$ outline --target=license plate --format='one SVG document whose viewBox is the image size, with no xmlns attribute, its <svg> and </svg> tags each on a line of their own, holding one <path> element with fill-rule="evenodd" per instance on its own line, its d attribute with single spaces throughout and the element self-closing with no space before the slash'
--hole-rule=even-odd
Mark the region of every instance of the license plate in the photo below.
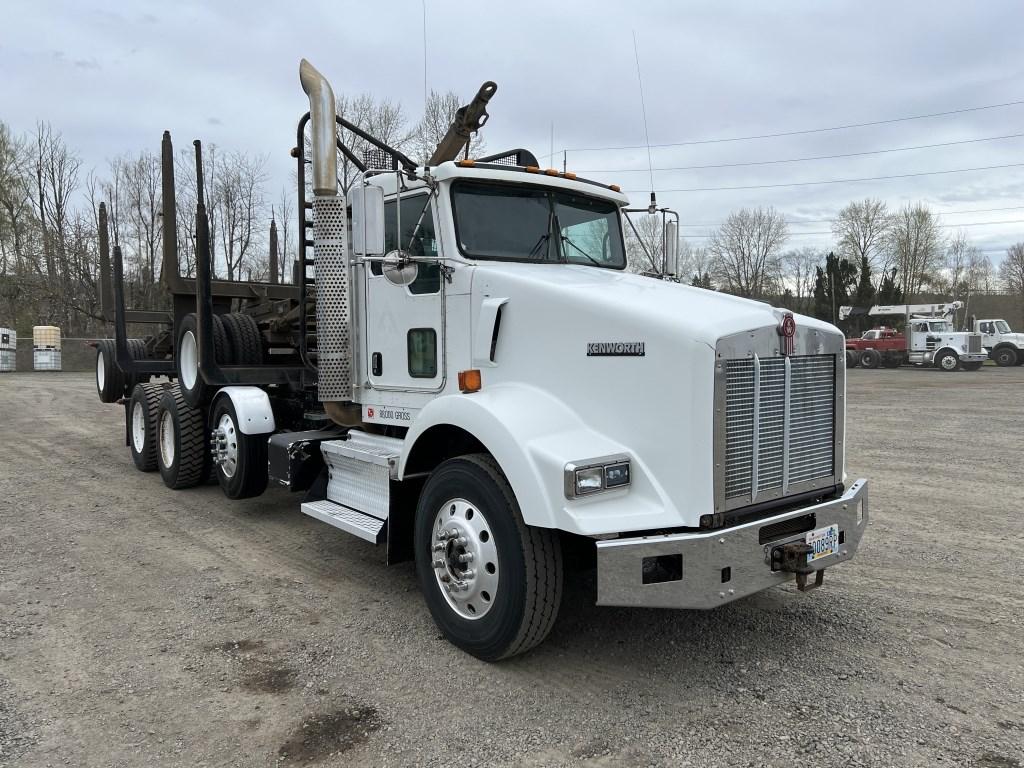
<svg viewBox="0 0 1024 768">
<path fill-rule="evenodd" d="M 813 548 L 807 556 L 807 562 L 813 562 L 839 552 L 839 528 L 837 524 L 809 531 L 805 536 L 805 542 Z"/>
</svg>

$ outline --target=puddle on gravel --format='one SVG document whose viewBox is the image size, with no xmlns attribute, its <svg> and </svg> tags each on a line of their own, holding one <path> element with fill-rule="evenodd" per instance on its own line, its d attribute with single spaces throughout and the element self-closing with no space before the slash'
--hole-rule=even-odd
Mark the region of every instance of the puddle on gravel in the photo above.
<svg viewBox="0 0 1024 768">
<path fill-rule="evenodd" d="M 379 729 L 383 723 L 374 707 L 356 705 L 343 708 L 330 713 L 312 716 L 302 723 L 279 749 L 279 755 L 289 761 L 311 763 L 333 754 L 347 751 L 353 747 L 366 741 L 371 733 Z"/>
<path fill-rule="evenodd" d="M 247 670 L 241 683 L 245 689 L 253 692 L 270 693 L 282 693 L 294 687 L 298 671 L 292 668 L 263 665 L 258 665 L 253 669 Z"/>
</svg>

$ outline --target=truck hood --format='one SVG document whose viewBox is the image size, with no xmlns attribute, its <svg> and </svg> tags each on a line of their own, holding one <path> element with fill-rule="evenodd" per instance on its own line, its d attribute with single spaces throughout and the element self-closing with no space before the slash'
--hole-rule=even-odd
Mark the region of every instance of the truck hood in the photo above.
<svg viewBox="0 0 1024 768">
<path fill-rule="evenodd" d="M 475 271 L 473 292 L 481 291 L 488 295 L 539 302 L 537 307 L 558 307 L 561 313 L 579 312 L 605 320 L 598 325 L 608 331 L 619 325 L 656 330 L 671 330 L 673 335 L 713 347 L 720 338 L 756 328 L 778 325 L 785 310 L 774 308 L 767 303 L 617 270 L 565 264 L 480 263 Z M 795 315 L 798 325 L 842 335 L 835 326 L 805 315 Z M 596 338 L 592 341 L 641 341 L 645 339 Z"/>
</svg>

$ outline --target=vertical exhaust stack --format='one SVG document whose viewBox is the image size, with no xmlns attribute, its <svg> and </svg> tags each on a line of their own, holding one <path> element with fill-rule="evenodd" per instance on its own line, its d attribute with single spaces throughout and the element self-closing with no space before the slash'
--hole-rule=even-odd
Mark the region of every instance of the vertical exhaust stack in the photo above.
<svg viewBox="0 0 1024 768">
<path fill-rule="evenodd" d="M 336 103 L 333 91 L 326 79 L 304 58 L 300 64 L 300 83 L 310 102 L 310 131 L 313 178 L 313 241 L 316 294 L 316 321 L 318 388 L 319 397 L 332 419 L 343 424 L 344 413 L 353 409 L 339 404 L 353 402 L 354 365 L 351 324 L 346 199 L 339 191 L 337 177 Z M 306 266 L 300 263 L 299 270 L 306 270 Z"/>
<path fill-rule="evenodd" d="M 312 167 L 313 173 L 312 187 L 315 196 L 334 196 L 338 194 L 337 170 L 336 100 L 332 88 L 324 76 L 305 59 L 301 59 L 299 73 L 301 86 L 309 98 L 310 108 Z"/>
</svg>

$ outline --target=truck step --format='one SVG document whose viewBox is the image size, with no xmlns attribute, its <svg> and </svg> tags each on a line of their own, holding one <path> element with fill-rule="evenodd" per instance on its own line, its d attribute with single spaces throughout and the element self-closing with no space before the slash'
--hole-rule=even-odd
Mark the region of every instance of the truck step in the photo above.
<svg viewBox="0 0 1024 768">
<path fill-rule="evenodd" d="M 327 524 L 345 531 L 367 541 L 377 544 L 383 542 L 385 531 L 385 521 L 327 500 L 302 503 L 301 508 L 302 512 Z"/>
<path fill-rule="evenodd" d="M 397 479 L 398 463 L 403 443 L 400 439 L 368 434 L 357 430 L 351 430 L 348 434 L 348 439 L 325 441 L 319 445 L 328 468 L 329 477 L 326 495 L 329 500 L 380 519 L 387 519 L 390 511 L 391 481 Z"/>
</svg>

